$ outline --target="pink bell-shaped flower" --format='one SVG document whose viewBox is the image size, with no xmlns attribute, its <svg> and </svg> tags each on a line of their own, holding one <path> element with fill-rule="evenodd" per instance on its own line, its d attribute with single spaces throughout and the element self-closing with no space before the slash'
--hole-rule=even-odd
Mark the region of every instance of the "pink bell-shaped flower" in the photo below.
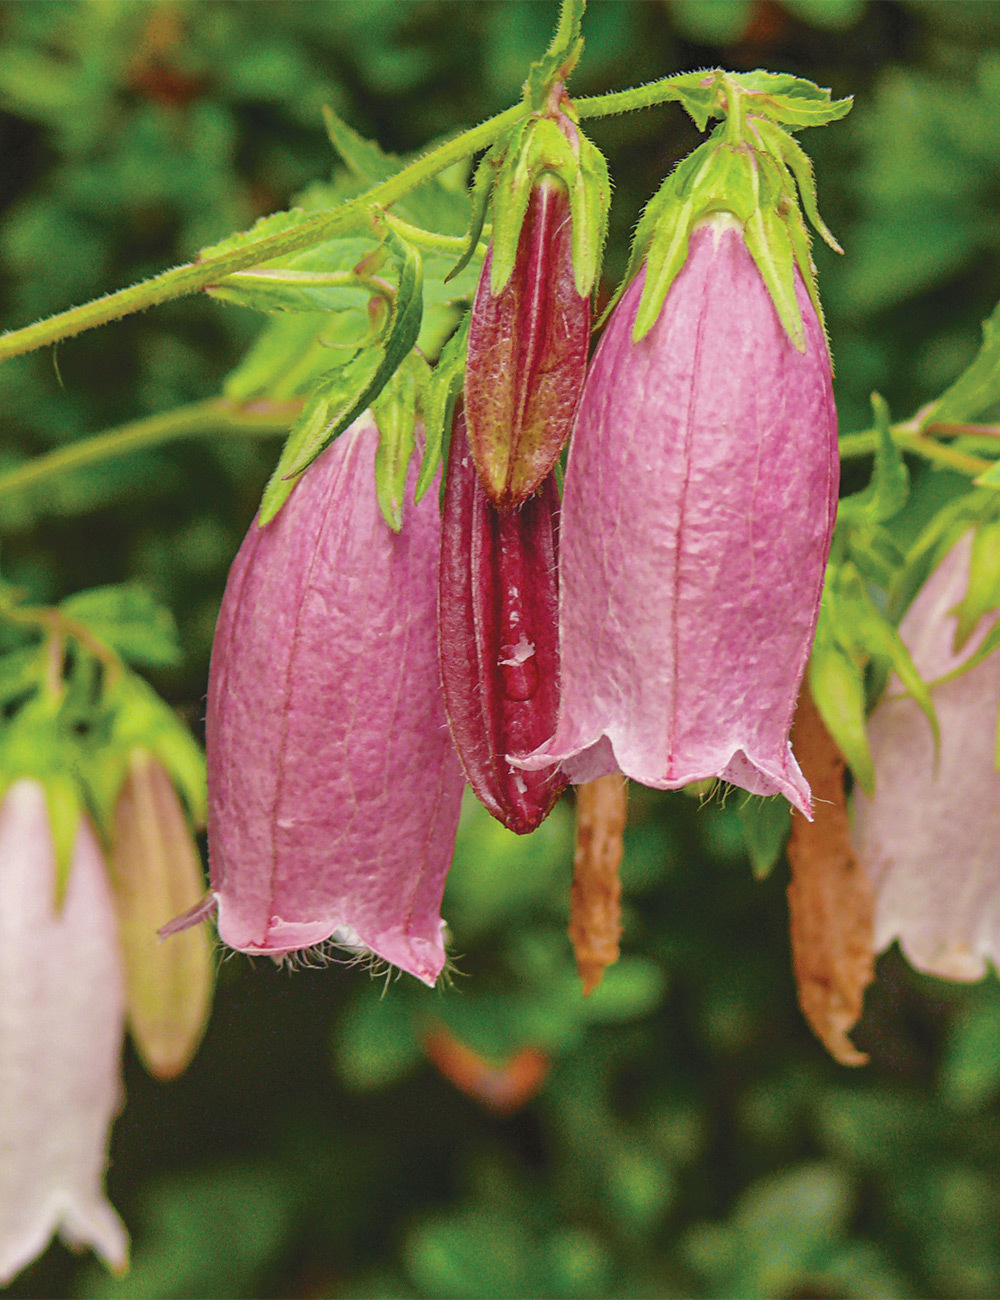
<svg viewBox="0 0 1000 1300">
<path fill-rule="evenodd" d="M 875 948 L 880 952 L 898 939 L 904 954 L 915 968 L 947 979 L 976 980 L 986 975 L 988 962 L 1000 967 L 1000 777 L 994 759 L 1000 690 L 1000 652 L 993 652 L 972 668 L 930 690 L 941 732 L 937 755 L 930 727 L 919 706 L 894 677 L 869 721 L 869 740 L 875 772 L 875 790 L 872 799 L 856 788 L 854 799 L 854 833 L 858 857 L 871 877 L 875 891 Z M 966 661 L 980 645 L 994 619 L 985 616 L 958 653 L 954 650 L 955 612 L 967 589 L 972 536 L 968 532 L 954 545 L 923 587 L 900 624 L 900 632 L 922 677 L 931 684 Z"/>
<path fill-rule="evenodd" d="M 787 739 L 799 687 L 812 643 L 836 506 L 838 462 L 830 360 L 821 323 L 798 268 L 794 271 L 796 296 L 804 327 L 804 351 L 797 350 L 784 328 L 736 219 L 717 215 L 694 228 L 687 257 L 651 330 L 637 343 L 632 337 L 645 271 L 631 283 L 611 318 L 589 369 L 572 439 L 560 523 L 561 701 L 556 734 L 523 765 L 559 762 L 575 784 L 618 770 L 646 785 L 666 790 L 716 776 L 757 794 L 781 793 L 810 816 L 810 793 Z"/>
<path fill-rule="evenodd" d="M 20 778 L 8 788 L 0 805 L 0 1286 L 42 1252 L 55 1231 L 71 1245 L 90 1245 L 116 1270 L 127 1266 L 127 1233 L 103 1192 L 109 1129 L 120 1104 L 119 1062 L 124 1029 L 125 992 L 116 916 L 102 853 L 86 816 L 79 821 L 64 898 L 56 899 L 56 859 L 45 793 L 40 781 Z"/>
<path fill-rule="evenodd" d="M 413 470 L 401 532 L 394 534 L 379 514 L 374 479 L 378 429 L 366 414 L 314 462 L 277 517 L 262 530 L 253 524 L 230 571 L 214 642 L 208 697 L 207 740 L 211 877 L 223 942 L 243 951 L 279 955 L 328 940 L 367 950 L 433 985 L 445 961 L 439 903 L 451 858 L 464 781 L 446 726 L 437 656 L 436 591 L 440 521 L 436 492 L 412 505 Z"/>
</svg>

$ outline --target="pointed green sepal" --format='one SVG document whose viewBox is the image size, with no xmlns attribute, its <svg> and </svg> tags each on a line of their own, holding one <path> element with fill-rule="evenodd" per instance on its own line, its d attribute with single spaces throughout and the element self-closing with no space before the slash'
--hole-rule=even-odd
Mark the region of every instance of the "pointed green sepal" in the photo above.
<svg viewBox="0 0 1000 1300">
<path fill-rule="evenodd" d="M 835 639 L 830 628 L 824 626 L 824 612 L 821 608 L 819 624 L 808 671 L 809 687 L 820 716 L 856 779 L 870 797 L 875 791 L 875 771 L 866 731 L 866 697 L 862 667 Z"/>
<path fill-rule="evenodd" d="M 599 278 L 607 234 L 611 194 L 611 180 L 606 160 L 600 150 L 581 133 L 579 137 L 579 158 L 573 181 L 569 186 L 572 227 L 571 235 L 574 276 L 577 292 L 582 297 L 588 297 L 592 293 Z"/>
<path fill-rule="evenodd" d="M 442 460 L 446 435 L 450 431 L 456 401 L 461 393 L 464 381 L 469 324 L 471 313 L 466 312 L 461 324 L 445 345 L 427 383 L 424 396 L 425 449 L 415 491 L 415 503 L 419 503 L 434 481 Z"/>
<path fill-rule="evenodd" d="M 796 139 L 766 118 L 753 118 L 752 124 L 776 158 L 785 164 L 795 179 L 806 216 L 817 232 L 833 251 L 843 255 L 843 249 L 823 220 L 819 212 L 813 163 Z"/>
<path fill-rule="evenodd" d="M 502 155 L 496 144 L 481 159 L 475 171 L 470 195 L 472 207 L 472 215 L 465 248 L 458 261 L 445 276 L 445 283 L 452 281 L 462 272 L 472 259 L 476 252 L 483 229 L 496 175 Z"/>
<path fill-rule="evenodd" d="M 71 864 L 82 810 L 82 799 L 78 782 L 66 771 L 51 771 L 42 776 L 55 856 L 55 909 L 61 910 L 69 880 Z"/>
<path fill-rule="evenodd" d="M 957 618 L 954 640 L 954 651 L 960 652 L 984 616 L 1000 607 L 1000 519 L 981 524 L 975 531 L 970 555 L 968 585 L 965 595 L 952 612 Z"/>
<path fill-rule="evenodd" d="M 748 249 L 755 262 L 787 335 L 800 353 L 806 350 L 806 338 L 798 300 L 795 295 L 795 257 L 787 227 L 777 212 L 767 208 L 758 208 L 744 228 Z"/>
<path fill-rule="evenodd" d="M 418 401 L 421 405 L 429 376 L 427 364 L 416 353 L 411 353 L 400 366 L 372 405 L 372 412 L 379 430 L 379 440 L 375 461 L 376 495 L 384 518 L 392 531 L 399 532 L 402 526 L 405 489 L 410 460 L 416 444 L 415 431 Z"/>
<path fill-rule="evenodd" d="M 502 145 L 502 155 L 493 196 L 492 252 L 490 290 L 494 298 L 502 292 L 513 274 L 522 229 L 533 190 L 548 179 L 564 186 L 569 200 L 572 227 L 571 240 L 575 285 L 580 297 L 590 296 L 598 276 L 606 237 L 611 185 L 606 162 L 594 144 L 585 137 L 568 114 L 560 109 L 552 115 L 534 116 L 519 124 Z"/>
<path fill-rule="evenodd" d="M 347 363 L 320 381 L 288 438 L 276 468 L 266 488 L 258 516 L 258 525 L 263 528 L 275 517 L 299 478 L 317 456 L 373 403 L 418 341 L 423 314 L 423 262 L 419 251 L 390 228 L 385 228 L 386 245 L 398 266 L 398 284 L 383 334 L 378 343 L 361 350 Z"/>
</svg>

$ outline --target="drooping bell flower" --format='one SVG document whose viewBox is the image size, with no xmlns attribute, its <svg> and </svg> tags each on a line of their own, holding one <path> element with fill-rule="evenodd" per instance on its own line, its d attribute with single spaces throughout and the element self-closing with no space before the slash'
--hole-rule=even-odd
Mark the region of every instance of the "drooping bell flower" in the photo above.
<svg viewBox="0 0 1000 1300">
<path fill-rule="evenodd" d="M 854 797 L 854 835 L 859 859 L 870 875 L 875 891 L 875 947 L 880 952 L 898 939 L 903 953 L 915 968 L 947 979 L 976 980 L 987 974 L 987 963 L 1000 966 L 1000 777 L 995 764 L 997 713 L 1000 702 L 1000 653 L 994 652 L 963 673 L 930 689 L 941 732 L 937 754 L 930 726 L 918 705 L 894 677 L 869 720 L 869 741 L 876 775 L 873 798 L 856 789 Z M 921 676 L 930 684 L 966 662 L 982 642 L 996 616 L 985 616 L 959 651 L 955 651 L 956 611 L 968 587 L 972 533 L 965 533 L 951 549 L 912 602 L 898 629 Z"/>
<path fill-rule="evenodd" d="M 205 889 L 200 855 L 179 796 L 160 760 L 150 751 L 138 746 L 129 755 L 125 778 L 116 802 L 109 864 L 119 922 L 126 977 L 128 1023 L 136 1048 L 150 1073 L 160 1079 L 172 1079 L 186 1068 L 202 1037 L 210 1009 L 214 965 L 209 937 L 204 927 L 191 927 L 160 942 L 156 930 L 197 903 Z"/>
<path fill-rule="evenodd" d="M 413 471 L 401 531 L 393 534 L 379 512 L 373 481 L 378 428 L 365 414 L 313 463 L 277 517 L 262 530 L 253 524 L 230 571 L 213 646 L 207 713 L 210 864 L 221 938 L 232 948 L 277 956 L 329 940 L 362 947 L 432 985 L 445 961 L 440 905 L 454 840 L 464 780 L 447 730 L 438 669 L 435 598 L 440 526 L 435 493 L 412 505 Z"/>
<path fill-rule="evenodd" d="M 56 859 L 44 787 L 38 780 L 20 779 L 9 786 L 0 805 L 0 1286 L 38 1255 L 55 1232 L 73 1246 L 91 1245 L 114 1269 L 127 1266 L 128 1236 L 103 1191 L 109 1129 L 121 1101 L 119 1065 L 124 1026 L 124 983 L 115 912 L 101 850 L 86 815 L 79 820 L 64 896 L 57 904 Z"/>
<path fill-rule="evenodd" d="M 554 766 L 527 773 L 512 766 L 505 755 L 532 751 L 553 733 L 558 705 L 558 662 L 556 544 L 557 489 L 551 474 L 538 493 L 508 512 L 497 511 L 489 501 L 472 464 L 461 411 L 457 413 L 452 434 L 443 513 L 439 595 L 439 637 L 444 698 L 452 737 L 471 786 L 493 816 L 518 834 L 534 830 L 547 815 L 566 782 Z"/>
<path fill-rule="evenodd" d="M 464 402 L 469 447 L 486 494 L 495 507 L 506 512 L 525 501 L 539 489 L 569 438 L 584 379 L 590 336 L 590 295 L 598 272 L 611 191 L 604 159 L 571 118 L 572 107 L 560 82 L 550 89 L 546 109 L 516 127 L 513 141 L 497 144 L 502 159 L 493 192 L 493 233 L 470 314 Z"/>
<path fill-rule="evenodd" d="M 560 635 L 562 670 L 559 722 L 553 737 L 527 761 L 532 765 L 559 762 L 575 784 L 618 770 L 644 784 L 666 790 L 716 776 L 756 794 L 782 793 L 808 816 L 811 797 L 788 741 L 797 694 L 813 638 L 836 505 L 838 462 L 830 360 L 822 326 L 799 268 L 794 266 L 794 290 L 803 331 L 800 351 L 783 325 L 738 221 L 719 214 L 695 225 L 685 259 L 650 330 L 636 343 L 633 334 L 645 273 L 640 271 L 615 308 L 588 373 L 571 444 L 560 521 Z"/>
</svg>

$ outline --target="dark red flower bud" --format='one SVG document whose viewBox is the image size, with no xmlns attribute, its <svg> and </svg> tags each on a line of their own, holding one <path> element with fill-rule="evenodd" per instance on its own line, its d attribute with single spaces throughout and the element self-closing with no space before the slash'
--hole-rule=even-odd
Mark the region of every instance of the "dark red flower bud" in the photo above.
<svg viewBox="0 0 1000 1300">
<path fill-rule="evenodd" d="M 519 238 L 513 272 L 500 292 L 494 295 L 490 286 L 494 249 L 487 252 L 470 318 L 465 388 L 465 410 L 472 457 L 490 501 L 500 510 L 511 510 L 537 491 L 569 437 L 586 370 L 590 323 L 590 298 L 579 294 L 573 273 L 571 203 L 564 183 L 547 174 L 533 188 Z"/>
<path fill-rule="evenodd" d="M 443 518 L 439 592 L 439 638 L 445 705 L 452 736 L 470 784 L 487 809 L 511 830 L 524 834 L 536 828 L 549 812 L 566 782 L 556 765 L 535 772 L 520 772 L 506 757 L 528 753 L 553 735 L 558 707 L 558 653 L 556 547 L 557 488 L 551 475 L 544 481 L 540 492 L 512 511 L 500 512 L 490 504 L 473 466 L 466 441 L 464 416 L 459 412 L 453 426 Z"/>
</svg>

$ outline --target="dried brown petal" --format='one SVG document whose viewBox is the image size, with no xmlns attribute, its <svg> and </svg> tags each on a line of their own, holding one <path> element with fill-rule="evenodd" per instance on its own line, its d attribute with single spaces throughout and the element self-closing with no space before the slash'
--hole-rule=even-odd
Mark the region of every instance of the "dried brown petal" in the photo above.
<svg viewBox="0 0 1000 1300">
<path fill-rule="evenodd" d="M 792 953 L 800 1006 L 811 1027 L 837 1061 L 845 1065 L 861 1065 L 869 1059 L 846 1037 L 861 1015 L 864 991 L 874 976 L 874 905 L 871 884 L 854 855 L 850 838 L 844 784 L 844 760 L 822 721 L 806 685 L 799 696 L 792 734 L 795 753 L 812 791 L 815 819 L 811 822 L 794 810 L 788 854 L 792 877 L 788 890 Z"/>
<path fill-rule="evenodd" d="M 600 983 L 604 970 L 618 959 L 621 924 L 619 865 L 621 861 L 626 814 L 626 781 L 620 774 L 611 774 L 579 786 L 576 790 L 576 846 L 571 894 L 569 931 L 585 996 L 589 995 Z"/>
</svg>

